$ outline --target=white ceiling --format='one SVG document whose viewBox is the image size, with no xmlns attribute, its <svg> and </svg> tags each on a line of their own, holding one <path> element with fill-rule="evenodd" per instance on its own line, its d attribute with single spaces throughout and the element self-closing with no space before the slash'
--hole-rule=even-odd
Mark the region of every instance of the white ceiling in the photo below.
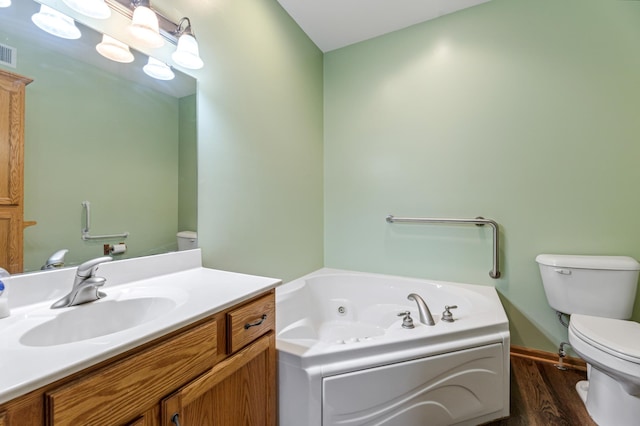
<svg viewBox="0 0 640 426">
<path fill-rule="evenodd" d="M 483 3 L 490 0 L 278 0 L 281 5 L 320 49 L 326 52 L 394 31 L 447 14 Z"/>
</svg>

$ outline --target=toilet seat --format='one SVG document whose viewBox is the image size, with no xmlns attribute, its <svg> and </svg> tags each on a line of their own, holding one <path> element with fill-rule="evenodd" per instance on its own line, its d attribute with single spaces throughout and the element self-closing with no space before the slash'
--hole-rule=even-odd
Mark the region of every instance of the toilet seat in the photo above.
<svg viewBox="0 0 640 426">
<path fill-rule="evenodd" d="M 570 328 L 576 337 L 588 344 L 610 355 L 635 364 L 640 364 L 640 323 L 623 320 L 577 314 L 573 314 L 570 319 Z"/>
</svg>

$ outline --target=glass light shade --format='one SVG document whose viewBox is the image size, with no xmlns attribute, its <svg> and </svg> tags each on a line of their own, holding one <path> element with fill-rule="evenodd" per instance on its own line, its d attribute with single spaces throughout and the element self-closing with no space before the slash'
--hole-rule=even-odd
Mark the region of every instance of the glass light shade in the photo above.
<svg viewBox="0 0 640 426">
<path fill-rule="evenodd" d="M 39 13 L 33 14 L 31 18 L 35 25 L 36 25 L 43 30 L 55 36 L 67 39 L 77 39 L 81 37 L 80 30 L 75 25 L 73 19 L 45 5 L 41 5 Z"/>
<path fill-rule="evenodd" d="M 101 19 L 105 19 L 111 16 L 111 9 L 107 5 L 104 0 L 62 0 L 66 5 L 73 10 L 79 13 L 92 18 Z"/>
<path fill-rule="evenodd" d="M 171 80 L 176 76 L 168 65 L 152 57 L 149 57 L 148 63 L 143 67 L 143 71 L 148 75 L 153 78 L 161 80 Z"/>
<path fill-rule="evenodd" d="M 104 34 L 102 38 L 102 42 L 96 45 L 96 50 L 104 57 L 111 60 L 122 63 L 130 63 L 134 61 L 134 56 L 131 52 L 128 45 L 113 38 L 108 35 Z"/>
<path fill-rule="evenodd" d="M 203 67 L 203 62 L 199 55 L 199 50 L 197 41 L 191 34 L 183 34 L 178 40 L 176 51 L 172 54 L 172 58 L 175 62 L 177 64 L 185 68 L 192 69 L 199 69 Z"/>
<path fill-rule="evenodd" d="M 11 0 L 0 0 L 0 8 L 5 8 L 11 6 Z"/>
<path fill-rule="evenodd" d="M 159 25 L 157 16 L 152 10 L 144 6 L 138 6 L 134 11 L 131 23 L 129 27 L 131 33 L 138 41 L 151 48 L 161 47 L 164 43 L 163 37 L 159 34 Z"/>
</svg>

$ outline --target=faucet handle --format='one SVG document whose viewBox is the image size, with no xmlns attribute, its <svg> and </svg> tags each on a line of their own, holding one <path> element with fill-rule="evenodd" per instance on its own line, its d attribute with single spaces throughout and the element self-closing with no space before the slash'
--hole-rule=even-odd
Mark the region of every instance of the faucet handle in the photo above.
<svg viewBox="0 0 640 426">
<path fill-rule="evenodd" d="M 398 313 L 397 317 L 398 316 L 403 317 L 403 321 L 402 326 L 404 328 L 411 329 L 415 327 L 413 323 L 413 320 L 410 315 L 410 311 L 405 311 Z"/>
<path fill-rule="evenodd" d="M 445 311 L 443 312 L 441 320 L 447 322 L 454 322 L 453 315 L 450 311 L 450 309 L 455 309 L 459 307 L 456 305 L 446 305 L 445 307 Z"/>
<path fill-rule="evenodd" d="M 83 278 L 90 277 L 94 275 L 98 267 L 101 263 L 108 262 L 113 260 L 113 258 L 109 256 L 104 256 L 93 259 L 87 261 L 78 266 L 76 276 Z"/>
</svg>

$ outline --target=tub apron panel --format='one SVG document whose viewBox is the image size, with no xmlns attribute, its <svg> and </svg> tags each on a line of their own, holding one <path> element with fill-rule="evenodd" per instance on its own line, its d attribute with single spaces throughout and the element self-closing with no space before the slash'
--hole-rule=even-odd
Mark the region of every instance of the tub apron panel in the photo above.
<svg viewBox="0 0 640 426">
<path fill-rule="evenodd" d="M 323 426 L 373 424 L 378 425 L 423 426 L 426 418 L 430 426 L 449 425 L 498 411 L 503 408 L 504 392 L 503 385 L 504 381 L 503 350 L 501 343 L 477 348 L 338 375 L 323 379 Z"/>
</svg>

